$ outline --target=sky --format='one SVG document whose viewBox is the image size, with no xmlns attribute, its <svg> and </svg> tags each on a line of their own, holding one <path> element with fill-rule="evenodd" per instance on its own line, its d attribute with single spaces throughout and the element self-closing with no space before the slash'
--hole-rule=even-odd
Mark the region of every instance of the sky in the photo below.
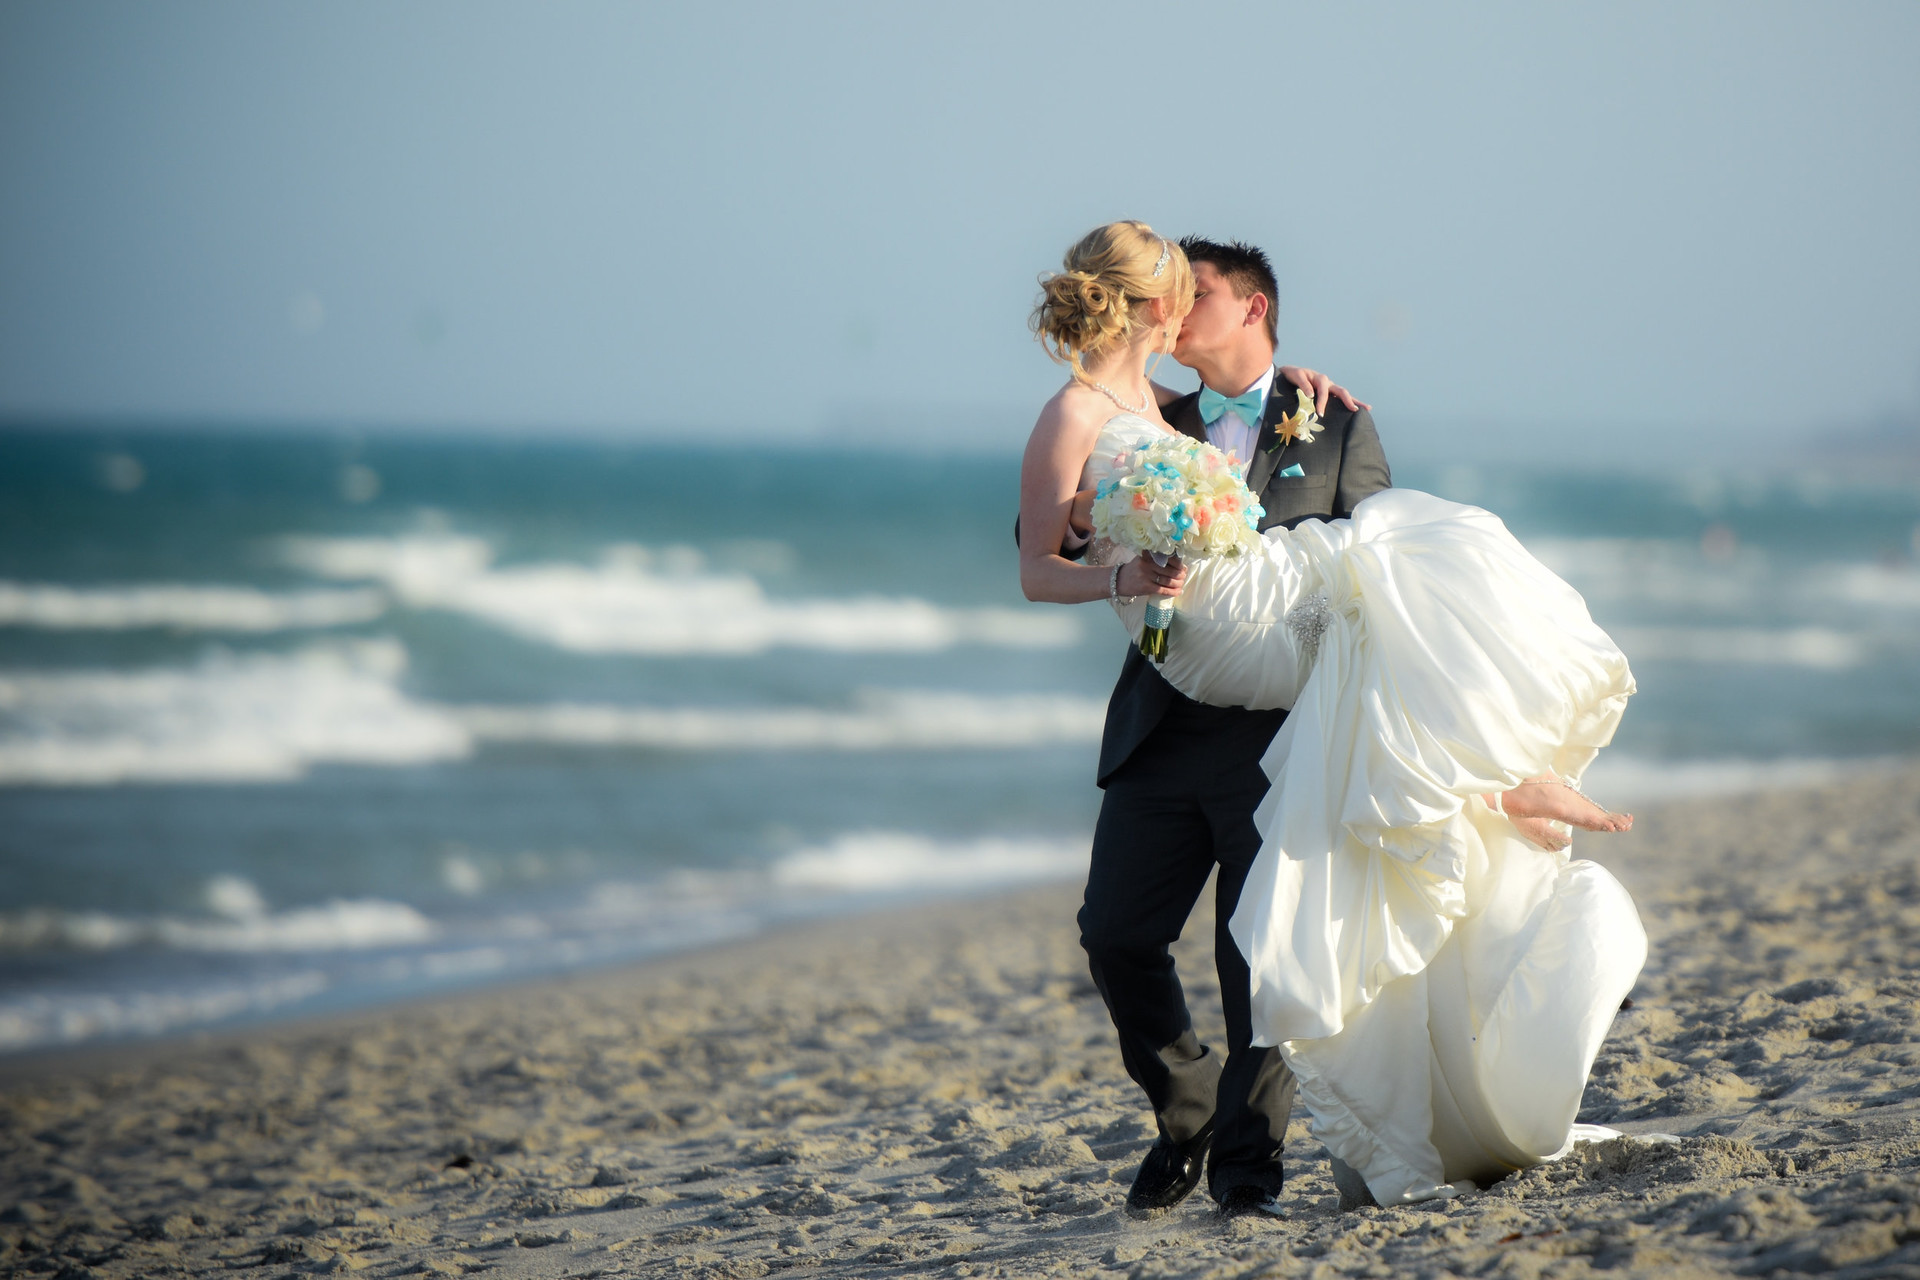
<svg viewBox="0 0 1920 1280">
<path fill-rule="evenodd" d="M 1920 421 L 1920 11 L 1914 3 L 1410 4 L 905 4 L 95 3 L 14 1 L 0 9 L 0 418 L 419 427 L 1016 445 L 1061 377 L 1025 329 L 1038 278 L 1085 229 L 1118 217 L 1264 245 L 1279 268 L 1281 360 L 1324 368 L 1371 400 L 1385 438 L 1416 450 L 1522 439 L 1535 448 L 1766 450 L 1812 426 Z"/>
</svg>

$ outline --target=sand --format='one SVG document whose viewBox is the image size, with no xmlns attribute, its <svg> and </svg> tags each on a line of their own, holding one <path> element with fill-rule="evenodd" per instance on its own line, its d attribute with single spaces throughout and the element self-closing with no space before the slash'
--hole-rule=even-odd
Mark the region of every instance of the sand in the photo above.
<svg viewBox="0 0 1920 1280">
<path fill-rule="evenodd" d="M 1178 1276 L 1920 1274 L 1920 770 L 1802 793 L 1672 806 L 1645 814 L 1633 835 L 1580 842 L 1633 888 L 1653 940 L 1651 964 L 1598 1060 L 1581 1118 L 1684 1137 L 1677 1146 L 1606 1143 L 1450 1203 L 1343 1211 L 1301 1112 L 1289 1136 L 1285 1220 L 1215 1218 L 1203 1194 L 1150 1222 L 1127 1219 L 1120 1206 L 1153 1127 L 1125 1075 L 1072 933 L 1075 887 L 842 921 L 646 967 L 205 1041 L 0 1065 L 0 1273 L 67 1277 L 161 1275 L 813 1276 Z M 1181 955 L 1203 1035 L 1219 1028 L 1201 918 Z"/>
</svg>

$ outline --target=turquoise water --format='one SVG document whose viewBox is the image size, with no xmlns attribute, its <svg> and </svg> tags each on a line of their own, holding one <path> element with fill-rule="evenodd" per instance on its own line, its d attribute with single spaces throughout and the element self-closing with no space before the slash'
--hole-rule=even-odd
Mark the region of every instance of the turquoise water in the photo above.
<svg viewBox="0 0 1920 1280">
<path fill-rule="evenodd" d="M 648 954 L 883 899 L 1077 874 L 1098 800 L 1091 782 L 1100 718 L 1125 643 L 1104 609 L 1033 606 L 1019 599 L 1011 537 L 1018 459 L 483 439 L 13 430 L 0 435 L 0 1051 L 179 1030 L 226 1020 L 336 1007 Z M 1404 468 L 1398 482 L 1489 507 L 1578 588 L 1633 661 L 1642 688 L 1591 789 L 1621 801 L 1823 777 L 1868 761 L 1920 754 L 1920 495 L 1895 487 L 1703 474 L 1672 478 Z"/>
</svg>

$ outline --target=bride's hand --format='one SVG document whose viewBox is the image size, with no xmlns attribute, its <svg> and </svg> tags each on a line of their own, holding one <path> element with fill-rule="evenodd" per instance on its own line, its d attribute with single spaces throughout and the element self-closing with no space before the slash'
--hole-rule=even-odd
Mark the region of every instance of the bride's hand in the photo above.
<svg viewBox="0 0 1920 1280">
<path fill-rule="evenodd" d="M 1187 578 L 1187 568 L 1178 557 L 1171 557 L 1165 567 L 1157 565 L 1149 556 L 1141 555 L 1123 565 L 1118 578 L 1117 591 L 1121 596 L 1173 596 L 1179 594 Z"/>
<path fill-rule="evenodd" d="M 1289 382 L 1315 396 L 1316 414 L 1324 415 L 1330 398 L 1337 398 L 1351 411 L 1363 408 L 1370 409 L 1370 403 L 1357 401 L 1347 389 L 1333 382 L 1325 375 L 1307 368 L 1291 366 L 1281 366 L 1278 371 Z"/>
<path fill-rule="evenodd" d="M 1091 513 L 1096 491 L 1090 487 L 1077 492 L 1071 502 L 1069 512 L 1069 525 L 1072 531 L 1077 537 L 1084 538 L 1090 537 L 1092 532 Z"/>
</svg>

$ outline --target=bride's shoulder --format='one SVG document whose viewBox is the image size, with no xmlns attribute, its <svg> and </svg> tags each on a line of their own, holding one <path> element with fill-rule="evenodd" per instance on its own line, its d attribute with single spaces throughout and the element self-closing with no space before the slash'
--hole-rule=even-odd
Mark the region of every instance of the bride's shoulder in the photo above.
<svg viewBox="0 0 1920 1280">
<path fill-rule="evenodd" d="M 1069 382 L 1043 405 L 1033 434 L 1059 437 L 1092 439 L 1115 413 L 1113 404 L 1098 393 L 1076 382 Z"/>
</svg>

